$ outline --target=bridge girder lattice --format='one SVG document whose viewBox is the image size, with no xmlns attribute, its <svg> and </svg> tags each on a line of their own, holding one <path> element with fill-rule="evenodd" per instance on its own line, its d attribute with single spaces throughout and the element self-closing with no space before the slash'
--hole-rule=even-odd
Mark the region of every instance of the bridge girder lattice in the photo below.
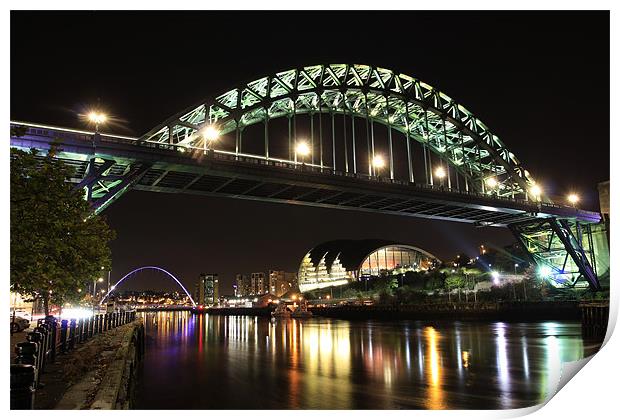
<svg viewBox="0 0 620 420">
<path fill-rule="evenodd" d="M 247 127 L 282 117 L 290 119 L 302 114 L 338 114 L 366 119 L 370 124 L 378 123 L 390 128 L 390 176 L 394 177 L 391 141 L 391 129 L 406 136 L 410 182 L 414 178 L 410 148 L 410 142 L 418 142 L 448 165 L 469 182 L 468 188 L 478 192 L 490 192 L 484 183 L 491 178 L 498 184 L 493 193 L 500 196 L 526 198 L 536 183 L 515 156 L 489 128 L 462 105 L 433 87 L 413 77 L 387 69 L 367 65 L 327 64 L 288 70 L 260 78 L 208 99 L 170 118 L 140 138 L 144 141 L 179 145 L 191 148 L 206 148 L 208 142 L 201 134 L 201 129 L 215 124 L 221 135 L 236 132 L 235 151 L 239 153 L 241 132 Z M 347 163 L 346 172 L 355 172 L 355 161 L 352 166 Z M 432 168 L 424 175 L 432 180 Z M 320 166 L 330 167 L 321 157 Z M 289 139 L 289 155 L 294 153 Z"/>
</svg>

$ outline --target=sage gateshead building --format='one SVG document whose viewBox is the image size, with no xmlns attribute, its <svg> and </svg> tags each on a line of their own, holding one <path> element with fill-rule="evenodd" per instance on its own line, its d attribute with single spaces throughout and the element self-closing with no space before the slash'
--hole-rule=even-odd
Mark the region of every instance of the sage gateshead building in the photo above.
<svg viewBox="0 0 620 420">
<path fill-rule="evenodd" d="M 410 271 L 424 271 L 433 268 L 439 261 L 436 257 L 426 251 L 410 245 L 396 244 L 391 241 L 369 239 L 367 240 L 340 240 L 325 242 L 311 249 L 303 258 L 299 267 L 298 278 L 299 290 L 303 292 L 333 286 L 337 286 L 360 280 L 366 277 L 375 277 Z"/>
</svg>

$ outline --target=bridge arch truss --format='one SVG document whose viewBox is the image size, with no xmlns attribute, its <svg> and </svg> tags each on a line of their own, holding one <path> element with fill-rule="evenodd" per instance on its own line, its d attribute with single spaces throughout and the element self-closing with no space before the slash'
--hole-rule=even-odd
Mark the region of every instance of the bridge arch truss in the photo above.
<svg viewBox="0 0 620 420">
<path fill-rule="evenodd" d="M 312 129 L 310 164 L 347 173 L 375 175 L 371 162 L 375 155 L 374 125 L 379 124 L 388 128 L 388 155 L 389 177 L 394 179 L 394 159 L 408 159 L 408 182 L 439 184 L 433 173 L 434 164 L 446 168 L 448 188 L 454 188 L 450 181 L 455 180 L 457 189 L 519 199 L 531 199 L 531 190 L 535 182 L 516 157 L 488 127 L 464 107 L 445 94 L 416 78 L 387 69 L 367 65 L 327 64 L 293 69 L 266 76 L 234 88 L 220 95 L 210 98 L 170 118 L 140 138 L 145 141 L 206 150 L 211 147 L 202 130 L 213 125 L 222 136 L 234 132 L 235 145 L 234 154 L 242 154 L 242 138 L 244 129 L 255 124 L 264 124 L 264 158 L 269 160 L 269 122 L 277 118 L 287 118 L 289 130 L 288 160 L 299 163 L 295 148 L 297 116 L 309 116 Z M 334 115 L 341 115 L 353 120 L 348 131 L 353 143 L 344 136 L 344 162 L 337 161 L 335 150 Z M 424 170 L 422 175 L 414 173 L 412 147 L 416 143 L 422 146 L 424 157 Z M 407 156 L 394 156 L 392 131 L 401 133 L 405 138 Z M 356 144 L 355 117 L 366 120 L 366 144 Z M 320 129 L 314 131 L 315 118 L 327 114 L 332 124 L 331 137 Z M 366 148 L 368 156 L 363 166 L 356 162 L 356 149 Z M 324 159 L 323 151 L 326 146 L 334 149 L 330 163 Z M 353 148 L 352 155 L 346 151 L 347 144 Z"/>
</svg>

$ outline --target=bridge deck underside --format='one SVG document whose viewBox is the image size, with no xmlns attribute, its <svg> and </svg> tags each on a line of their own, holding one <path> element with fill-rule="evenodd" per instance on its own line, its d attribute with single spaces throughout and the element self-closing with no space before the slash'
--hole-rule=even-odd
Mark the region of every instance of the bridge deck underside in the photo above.
<svg viewBox="0 0 620 420">
<path fill-rule="evenodd" d="M 294 181 L 281 178 L 257 179 L 250 176 L 230 175 L 220 172 L 216 174 L 199 174 L 162 168 L 151 168 L 133 188 L 137 190 L 159 192 L 222 196 L 334 208 L 339 208 L 449 220 L 499 226 L 536 219 L 535 215 L 526 212 L 490 210 L 468 206 L 459 203 L 444 201 L 432 201 L 424 197 L 406 197 L 378 191 L 367 192 L 357 191 L 351 188 L 330 186 L 313 186 L 303 181 Z"/>
<path fill-rule="evenodd" d="M 518 201 L 475 193 L 471 193 L 380 178 L 347 174 L 309 166 L 226 155 L 211 151 L 205 154 L 192 155 L 188 153 L 181 153 L 173 147 L 150 144 L 146 146 L 105 140 L 96 147 L 97 165 L 103 165 L 105 161 L 115 163 L 106 171 L 106 176 L 122 178 L 138 165 L 148 162 L 148 169 L 131 185 L 132 189 L 146 191 L 220 196 L 374 212 L 473 223 L 483 226 L 503 226 L 549 217 L 591 217 L 589 213 L 546 204 Z M 72 182 L 80 183 L 88 174 L 89 161 L 93 156 L 92 143 L 70 137 L 61 141 L 61 159 L 76 170 Z M 12 146 L 24 149 L 33 147 L 43 150 L 49 149 L 50 138 L 45 136 L 29 135 L 11 139 Z M 106 186 L 102 182 L 101 187 L 105 191 Z"/>
</svg>

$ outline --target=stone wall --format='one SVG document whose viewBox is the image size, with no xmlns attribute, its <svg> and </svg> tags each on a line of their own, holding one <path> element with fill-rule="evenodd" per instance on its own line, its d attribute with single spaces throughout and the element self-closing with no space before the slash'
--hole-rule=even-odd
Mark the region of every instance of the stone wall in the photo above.
<svg viewBox="0 0 620 420">
<path fill-rule="evenodd" d="M 126 409 L 131 408 L 135 379 L 144 351 L 144 328 L 141 318 L 129 324 L 110 331 L 83 345 L 82 356 L 91 360 L 89 366 L 63 394 L 60 400 L 53 408 L 58 409 Z M 66 369 L 71 369 L 68 365 Z"/>
</svg>

